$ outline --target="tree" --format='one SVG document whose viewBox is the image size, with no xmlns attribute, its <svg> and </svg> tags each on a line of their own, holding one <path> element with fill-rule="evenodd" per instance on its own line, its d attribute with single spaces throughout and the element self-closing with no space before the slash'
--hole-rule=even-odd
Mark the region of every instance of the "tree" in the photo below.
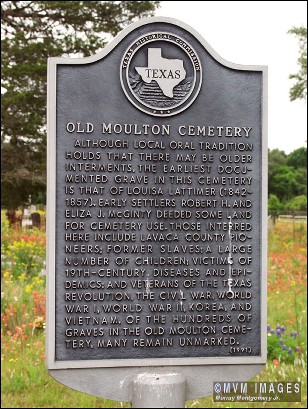
<svg viewBox="0 0 308 409">
<path fill-rule="evenodd" d="M 287 157 L 287 165 L 292 166 L 295 168 L 307 168 L 307 149 L 306 147 L 303 147 L 299 148 L 290 153 Z"/>
<path fill-rule="evenodd" d="M 271 212 L 278 212 L 283 210 L 283 206 L 279 200 L 276 195 L 272 194 L 270 194 L 268 200 L 268 211 Z"/>
<path fill-rule="evenodd" d="M 305 175 L 302 169 L 295 169 L 289 166 L 279 166 L 277 169 L 275 174 L 272 179 L 271 183 L 269 187 L 269 192 L 277 196 L 281 202 L 285 202 L 289 200 L 295 196 L 307 194 L 306 184 L 301 183 L 304 178 L 305 180 Z"/>
<path fill-rule="evenodd" d="M 293 101 L 297 99 L 307 99 L 307 28 L 303 26 L 300 27 L 294 27 L 287 33 L 295 34 L 298 39 L 299 43 L 299 49 L 300 55 L 298 59 L 298 64 L 300 68 L 297 74 L 293 74 L 288 77 L 296 81 L 290 90 L 290 100 Z"/>
<path fill-rule="evenodd" d="M 307 211 L 307 196 L 305 195 L 301 195 L 293 198 L 289 201 L 286 204 L 286 209 L 288 210 L 303 211 Z"/>
<path fill-rule="evenodd" d="M 114 36 L 132 21 L 152 15 L 159 5 L 159 1 L 1 1 L 1 28 L 2 48 L 1 58 L 2 80 L 1 141 L 2 156 L 1 175 L 2 190 L 1 201 L 2 207 L 14 208 L 27 202 L 29 195 L 34 199 L 46 189 L 46 97 L 47 57 L 70 55 L 87 56 L 97 53 L 107 43 L 106 36 Z"/>
<path fill-rule="evenodd" d="M 277 171 L 278 167 L 286 165 L 287 156 L 286 156 L 285 152 L 280 150 L 276 148 L 277 149 L 269 150 L 268 153 L 268 177 L 269 193 L 273 193 L 271 190 L 273 178 Z"/>
<path fill-rule="evenodd" d="M 307 149 L 303 147 L 295 150 L 288 155 L 277 149 L 269 150 L 268 157 L 268 185 L 269 197 L 274 196 L 280 201 L 283 207 L 286 202 L 297 196 L 307 194 L 307 156 L 306 158 Z M 270 205 L 276 205 L 273 197 L 269 203 Z"/>
</svg>

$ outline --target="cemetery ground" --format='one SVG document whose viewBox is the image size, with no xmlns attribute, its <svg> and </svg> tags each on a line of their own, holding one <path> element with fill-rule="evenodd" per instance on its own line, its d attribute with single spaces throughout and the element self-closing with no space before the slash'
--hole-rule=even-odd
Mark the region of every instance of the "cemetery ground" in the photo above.
<svg viewBox="0 0 308 409">
<path fill-rule="evenodd" d="M 48 374 L 45 364 L 45 328 L 46 306 L 45 285 L 46 281 L 45 262 L 45 252 L 46 242 L 45 231 L 40 229 L 10 228 L 4 212 L 2 210 L 1 225 L 1 287 L 1 380 L 2 392 L 1 407 L 6 408 L 79 408 L 130 407 L 129 403 L 106 400 L 72 390 L 58 383 Z M 269 233 L 268 276 L 268 359 L 265 369 L 252 380 L 265 382 L 282 381 L 301 381 L 302 402 L 256 403 L 214 403 L 211 396 L 186 402 L 188 407 L 307 407 L 306 385 L 307 371 L 307 345 L 306 265 L 307 251 L 306 220 L 278 220 Z"/>
</svg>

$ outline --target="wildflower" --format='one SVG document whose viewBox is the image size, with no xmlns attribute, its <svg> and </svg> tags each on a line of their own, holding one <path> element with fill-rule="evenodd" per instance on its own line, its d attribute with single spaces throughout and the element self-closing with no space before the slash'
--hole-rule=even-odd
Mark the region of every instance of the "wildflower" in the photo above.
<svg viewBox="0 0 308 409">
<path fill-rule="evenodd" d="M 280 330 L 282 331 L 280 332 L 285 332 L 285 327 L 283 326 L 281 326 Z"/>
<path fill-rule="evenodd" d="M 280 339 L 279 342 L 282 346 L 284 344 L 284 340 Z"/>
<path fill-rule="evenodd" d="M 275 366 L 279 366 L 280 364 L 280 363 L 277 359 L 273 359 L 273 362 Z"/>
<path fill-rule="evenodd" d="M 283 345 L 282 349 L 285 350 L 287 349 L 286 345 Z"/>
<path fill-rule="evenodd" d="M 277 330 L 276 328 L 276 333 L 277 337 L 280 337 L 281 333 L 281 331 L 279 327 Z"/>
<path fill-rule="evenodd" d="M 291 337 L 292 335 L 295 339 L 298 335 L 296 331 L 295 331 L 291 333 Z"/>
<path fill-rule="evenodd" d="M 295 349 L 297 353 L 300 353 L 301 352 L 301 348 L 298 346 L 299 347 L 295 347 L 297 348 Z"/>
<path fill-rule="evenodd" d="M 272 328 L 270 331 L 270 335 L 271 333 L 273 335 L 275 332 Z"/>
<path fill-rule="evenodd" d="M 293 351 L 292 348 L 289 348 L 288 350 L 288 354 L 292 354 Z"/>
<path fill-rule="evenodd" d="M 34 327 L 39 328 L 43 328 L 44 322 L 44 318 L 42 317 L 38 317 L 34 320 L 33 325 Z"/>
<path fill-rule="evenodd" d="M 26 293 L 30 293 L 32 291 L 33 287 L 32 285 L 27 285 L 25 289 Z"/>
<path fill-rule="evenodd" d="M 267 331 L 269 332 L 271 329 L 270 325 L 267 325 Z"/>
</svg>

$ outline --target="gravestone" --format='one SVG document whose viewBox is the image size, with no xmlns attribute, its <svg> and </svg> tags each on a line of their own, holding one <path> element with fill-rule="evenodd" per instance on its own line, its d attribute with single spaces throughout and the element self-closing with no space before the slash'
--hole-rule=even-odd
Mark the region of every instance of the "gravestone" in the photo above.
<svg viewBox="0 0 308 409">
<path fill-rule="evenodd" d="M 6 213 L 7 218 L 9 223 L 9 226 L 12 227 L 15 225 L 16 221 L 16 211 L 12 210 L 8 210 Z"/>
<path fill-rule="evenodd" d="M 39 213 L 35 212 L 36 213 L 31 213 L 32 227 L 40 228 L 41 226 L 41 217 Z"/>
<path fill-rule="evenodd" d="M 213 382 L 248 380 L 260 371 L 266 361 L 267 191 L 266 187 L 267 151 L 266 126 L 267 104 L 267 71 L 265 66 L 243 66 L 228 62 L 219 56 L 195 30 L 183 23 L 169 18 L 150 18 L 130 25 L 99 54 L 85 58 L 50 58 L 48 65 L 48 274 L 47 363 L 50 374 L 65 385 L 96 396 L 131 402 L 138 407 L 149 407 L 143 392 L 156 407 L 174 407 L 174 395 L 181 395 L 181 401 L 211 394 Z M 168 385 L 168 398 L 163 393 L 164 402 L 152 401 Z"/>
</svg>

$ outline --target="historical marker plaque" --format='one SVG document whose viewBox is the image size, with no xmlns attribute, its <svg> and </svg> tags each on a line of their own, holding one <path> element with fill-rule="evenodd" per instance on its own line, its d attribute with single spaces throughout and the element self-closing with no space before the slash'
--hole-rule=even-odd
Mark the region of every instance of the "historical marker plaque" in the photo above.
<svg viewBox="0 0 308 409">
<path fill-rule="evenodd" d="M 131 25 L 98 55 L 83 59 L 52 58 L 49 63 L 48 96 L 49 161 L 48 328 L 48 365 L 50 369 L 184 365 L 263 364 L 266 358 L 265 342 L 266 230 L 266 99 L 266 67 L 240 66 L 225 61 L 195 32 L 183 24 L 169 19 L 154 18 Z"/>
</svg>

